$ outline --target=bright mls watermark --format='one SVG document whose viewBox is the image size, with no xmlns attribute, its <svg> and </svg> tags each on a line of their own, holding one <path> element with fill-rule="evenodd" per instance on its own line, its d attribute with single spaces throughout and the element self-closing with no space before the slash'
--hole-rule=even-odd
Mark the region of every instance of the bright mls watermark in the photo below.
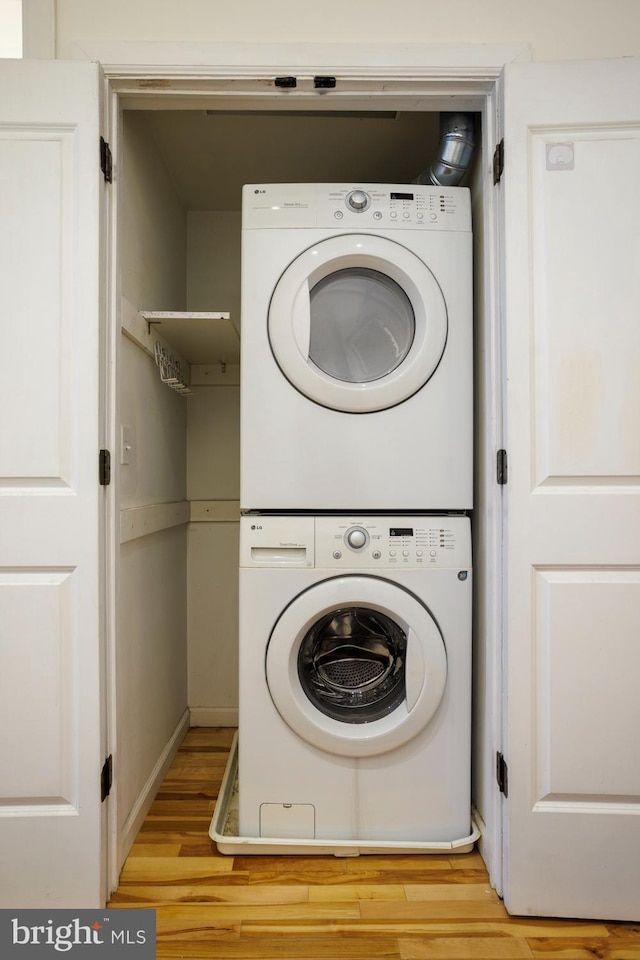
<svg viewBox="0 0 640 960">
<path fill-rule="evenodd" d="M 65 955 L 77 960 L 88 958 L 95 960 L 156 960 L 156 915 L 153 909 L 127 909 L 111 911 L 87 910 L 20 910 L 2 909 L 0 913 L 0 957 L 4 960 L 28 960 Z"/>
</svg>

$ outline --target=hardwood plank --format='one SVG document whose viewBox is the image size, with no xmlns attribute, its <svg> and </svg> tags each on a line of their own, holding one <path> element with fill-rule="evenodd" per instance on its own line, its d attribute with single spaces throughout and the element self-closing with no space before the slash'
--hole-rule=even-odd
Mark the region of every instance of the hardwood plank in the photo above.
<svg viewBox="0 0 640 960">
<path fill-rule="evenodd" d="M 183 767 L 170 771 L 159 790 L 159 794 L 166 791 L 171 792 L 175 791 L 177 785 L 190 785 L 192 781 L 198 779 L 209 786 L 216 784 L 218 789 L 224 775 L 224 767 L 218 764 L 205 764 L 199 763 L 197 766 Z"/>
<path fill-rule="evenodd" d="M 382 900 L 405 900 L 405 887 L 400 884 L 340 884 L 338 885 L 312 886 L 308 888 L 309 899 L 316 901 L 358 901 L 371 899 Z"/>
<path fill-rule="evenodd" d="M 194 837 L 186 840 L 180 847 L 179 856 L 211 856 L 217 854 L 217 849 L 214 843 L 209 838 L 205 839 L 198 837 Z M 232 860 L 234 858 L 227 858 Z"/>
<path fill-rule="evenodd" d="M 250 887 L 248 874 L 231 871 L 217 873 L 212 876 L 210 883 L 217 885 L 234 887 L 239 886 Z M 147 877 L 143 876 L 125 883 L 121 882 L 111 897 L 115 898 L 121 893 L 126 893 L 131 886 L 140 886 L 145 885 L 161 887 L 166 884 L 156 884 L 152 875 Z M 203 893 L 203 898 L 206 894 L 206 888 L 209 884 L 198 881 L 197 885 L 202 887 Z M 180 879 L 173 885 L 178 886 L 182 886 L 186 885 L 188 881 Z"/>
<path fill-rule="evenodd" d="M 610 936 L 622 940 L 630 940 L 635 944 L 640 943 L 640 923 L 626 922 L 618 923 L 606 923 Z"/>
<path fill-rule="evenodd" d="M 459 936 L 466 937 L 489 936 L 500 937 L 507 936 L 519 939 L 527 939 L 531 937 L 544 937 L 545 933 L 558 939 L 585 936 L 598 940 L 607 936 L 605 927 L 594 923 L 584 928 L 579 927 L 576 921 L 562 921 L 560 925 L 552 930 L 546 927 L 546 921 L 533 918 L 529 921 L 520 920 L 516 922 L 508 917 L 503 921 L 448 918 L 442 920 L 436 919 L 380 919 L 376 921 L 362 919 L 357 925 L 340 923 L 336 925 L 336 930 L 343 934 L 371 935 L 376 932 L 381 935 L 402 937 L 427 936 Z M 243 931 L 246 935 L 248 922 L 243 925 Z M 360 903 L 362 909 L 365 903 Z"/>
<path fill-rule="evenodd" d="M 425 880 L 419 880 L 410 874 L 405 874 L 405 881 L 406 885 L 414 885 L 414 883 L 444 884 L 455 886 L 469 883 L 472 884 L 484 883 L 489 886 L 488 876 L 486 870 L 462 870 L 458 870 L 428 875 L 425 872 Z"/>
<path fill-rule="evenodd" d="M 577 937 L 569 939 L 541 938 L 529 938 L 528 943 L 532 952 L 532 956 L 538 960 L 593 960 L 595 956 L 600 960 L 640 960 L 640 938 L 636 938 L 634 942 L 613 937 L 595 939 L 591 938 Z"/>
<path fill-rule="evenodd" d="M 178 881 L 206 883 L 208 879 L 215 879 L 217 874 L 230 872 L 233 866 L 233 861 L 220 857 L 197 858 L 181 857 L 136 857 L 127 859 L 122 871 L 119 884 L 123 886 L 129 883 L 139 883 L 143 880 L 157 884 L 174 883 Z"/>
<path fill-rule="evenodd" d="M 129 857 L 154 857 L 174 858 L 179 856 L 182 844 L 178 843 L 140 843 L 136 841 L 129 852 Z"/>
<path fill-rule="evenodd" d="M 526 940 L 507 937 L 463 937 L 453 936 L 444 938 L 437 937 L 411 938 L 399 938 L 399 948 L 401 960 L 530 960 L 533 956 Z"/>
<path fill-rule="evenodd" d="M 192 727 L 188 732 L 183 742 L 181 749 L 193 749 L 199 746 L 211 750 L 217 748 L 230 748 L 232 744 L 235 733 L 235 728 L 219 727 L 215 728 L 209 727 Z"/>
<path fill-rule="evenodd" d="M 187 954 L 180 942 L 157 944 L 157 960 L 182 960 L 187 957 L 191 960 L 210 960 L 215 957 L 224 960 L 333 960 L 337 957 L 347 957 L 351 960 L 400 960 L 396 939 L 371 938 L 336 942 L 334 938 L 320 939 L 295 939 L 274 934 L 274 938 L 250 940 L 205 942 L 190 942 Z"/>
<path fill-rule="evenodd" d="M 143 884 L 128 884 L 119 888 L 113 896 L 112 903 L 121 902 L 119 898 L 128 903 L 135 901 L 147 907 L 156 904 L 214 904 L 218 903 L 235 904 L 285 904 L 310 902 L 308 888 L 301 886 L 270 886 L 263 889 L 246 885 L 219 884 L 216 877 L 216 882 L 204 884 L 191 884 L 187 883 L 163 885 Z"/>
<path fill-rule="evenodd" d="M 149 816 L 151 820 L 159 818 L 172 818 L 181 819 L 185 816 L 182 806 L 187 806 L 190 820 L 196 817 L 205 821 L 212 817 L 216 796 L 215 791 L 212 790 L 212 796 L 201 799 L 196 797 L 169 799 L 164 799 L 160 793 L 157 799 L 153 801 L 149 811 Z"/>
<path fill-rule="evenodd" d="M 235 857 L 235 868 L 249 873 L 251 883 L 298 882 L 307 884 L 402 883 L 415 881 L 426 883 L 435 878 L 453 874 L 447 859 L 443 858 L 415 857 L 400 858 L 393 856 L 387 858 L 363 856 L 354 858 L 323 857 Z"/>
<path fill-rule="evenodd" d="M 459 870 L 480 869 L 486 872 L 486 868 L 481 856 L 477 849 L 465 854 L 452 855 L 448 858 L 450 866 L 454 870 Z"/>
<path fill-rule="evenodd" d="M 406 873 L 398 870 L 379 870 L 373 871 L 362 867 L 358 869 L 354 868 L 334 873 L 330 871 L 310 871 L 304 868 L 299 871 L 292 867 L 285 871 L 279 871 L 276 865 L 271 872 L 261 871 L 257 873 L 249 869 L 249 882 L 264 885 L 271 883 L 301 883 L 307 885 L 318 885 L 387 884 L 406 884 L 411 882 Z M 425 883 L 440 881 L 438 874 L 424 871 L 416 873 L 416 880 Z"/>
<path fill-rule="evenodd" d="M 445 884 L 405 884 L 406 899 L 412 901 L 425 901 L 429 900 L 440 901 L 469 900 L 496 903 L 500 902 L 494 890 L 486 883 L 449 883 Z"/>
<path fill-rule="evenodd" d="M 156 908 L 157 941 L 177 938 L 186 941 L 208 939 L 210 930 L 228 922 L 237 923 L 249 919 L 251 923 L 261 920 L 269 924 L 273 933 L 277 929 L 286 928 L 291 923 L 297 926 L 302 922 L 311 921 L 315 923 L 325 920 L 333 924 L 337 920 L 359 920 L 358 904 L 308 902 L 300 904 L 233 904 L 161 905 Z"/>
<path fill-rule="evenodd" d="M 176 780 L 187 780 L 193 777 L 203 778 L 213 776 L 222 778 L 226 768 L 227 757 L 225 753 L 215 755 L 215 759 L 204 758 L 202 753 L 186 755 L 168 771 L 162 788 L 171 784 Z"/>
<path fill-rule="evenodd" d="M 399 902 L 385 902 L 368 900 L 361 903 L 362 920 L 403 921 L 420 921 L 432 919 L 442 920 L 449 919 L 458 922 L 468 920 L 507 920 L 508 915 L 502 902 L 494 902 L 458 900 L 439 900 L 434 902 L 430 900 Z"/>
<path fill-rule="evenodd" d="M 220 785 L 213 777 L 208 780 L 196 780 L 191 781 L 183 780 L 176 780 L 166 785 L 158 794 L 154 804 L 160 804 L 162 808 L 169 809 L 169 804 L 179 802 L 206 801 L 206 805 L 202 808 L 213 813 L 213 806 L 217 797 Z M 156 807 L 157 811 L 161 807 Z"/>
<path fill-rule="evenodd" d="M 451 872 L 453 868 L 448 857 L 437 855 L 410 855 L 406 856 L 390 855 L 365 855 L 354 857 L 336 857 L 329 855 L 313 856 L 239 856 L 235 858 L 240 865 L 240 869 L 246 869 L 250 866 L 253 873 L 261 870 L 272 871 L 276 863 L 284 867 L 297 865 L 315 872 L 353 871 L 367 870 L 373 872 L 380 870 L 406 871 L 410 873 L 423 870 Z M 483 867 L 485 874 L 487 869 Z"/>
<path fill-rule="evenodd" d="M 183 842 L 192 837 L 200 842 L 208 836 L 208 826 L 211 819 L 205 816 L 188 818 L 184 815 L 171 818 L 165 817 L 153 817 L 148 815 L 138 835 L 141 842 L 148 842 L 147 837 L 166 835 L 172 843 L 175 839 Z"/>
<path fill-rule="evenodd" d="M 510 938 L 527 942 L 527 927 L 516 933 L 507 922 L 483 921 L 475 920 L 468 921 L 434 920 L 396 922 L 375 922 L 350 919 L 319 918 L 314 920 L 290 918 L 286 923 L 280 920 L 250 918 L 242 921 L 242 937 L 267 937 L 276 929 L 286 930 L 287 936 L 320 937 L 333 935 L 338 939 L 377 936 L 432 939 L 457 937 L 471 940 L 479 938 L 494 939 Z M 531 924 L 530 933 L 540 933 L 540 928 Z"/>
</svg>

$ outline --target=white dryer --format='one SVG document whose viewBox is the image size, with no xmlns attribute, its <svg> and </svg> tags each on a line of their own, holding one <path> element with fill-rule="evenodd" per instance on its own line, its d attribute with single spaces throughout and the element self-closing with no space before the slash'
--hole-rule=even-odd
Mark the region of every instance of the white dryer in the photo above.
<svg viewBox="0 0 640 960">
<path fill-rule="evenodd" d="M 469 518 L 461 516 L 304 516 L 245 515 L 241 518 L 240 575 L 240 703 L 238 759 L 239 832 L 242 837 L 378 841 L 458 841 L 470 836 L 471 610 L 472 578 Z"/>
<path fill-rule="evenodd" d="M 472 508 L 472 242 L 469 190 L 415 185 L 269 184 L 243 187 L 241 354 L 241 508 L 245 510 L 464 510 Z"/>
</svg>

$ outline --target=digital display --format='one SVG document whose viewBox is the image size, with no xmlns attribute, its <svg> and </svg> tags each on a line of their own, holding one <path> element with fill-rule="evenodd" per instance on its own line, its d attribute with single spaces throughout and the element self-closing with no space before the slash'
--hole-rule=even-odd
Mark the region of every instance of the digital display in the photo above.
<svg viewBox="0 0 640 960">
<path fill-rule="evenodd" d="M 413 536 L 414 532 L 413 528 L 390 528 L 390 536 L 393 537 L 409 536 Z"/>
<path fill-rule="evenodd" d="M 414 194 L 409 193 L 390 192 L 390 200 L 409 200 L 414 201 Z"/>
</svg>

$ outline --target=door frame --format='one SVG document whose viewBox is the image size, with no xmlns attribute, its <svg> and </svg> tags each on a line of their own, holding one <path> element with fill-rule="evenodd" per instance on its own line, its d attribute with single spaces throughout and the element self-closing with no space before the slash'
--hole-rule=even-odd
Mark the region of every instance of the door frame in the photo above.
<svg viewBox="0 0 640 960">
<path fill-rule="evenodd" d="M 109 263 L 105 401 L 106 442 L 112 451 L 119 449 L 117 391 L 120 322 L 120 297 L 118 243 L 118 169 L 122 147 L 122 110 L 203 109 L 214 103 L 217 109 L 281 109 L 285 103 L 304 104 L 306 109 L 325 109 L 330 98 L 332 109 L 394 109 L 434 111 L 467 110 L 482 113 L 481 162 L 476 185 L 482 194 L 481 228 L 475 238 L 482 255 L 483 269 L 475 278 L 483 320 L 478 354 L 485 364 L 476 370 L 476 406 L 480 399 L 482 409 L 476 425 L 484 440 L 476 451 L 476 482 L 487 521 L 478 544 L 479 519 L 474 517 L 474 565 L 482 572 L 473 579 L 481 585 L 482 604 L 476 604 L 474 673 L 479 679 L 475 694 L 481 713 L 473 751 L 482 755 L 476 766 L 476 789 L 482 796 L 484 817 L 477 816 L 482 834 L 480 845 L 493 887 L 502 894 L 504 800 L 495 784 L 495 757 L 504 742 L 505 697 L 504 678 L 506 586 L 504 582 L 505 510 L 503 487 L 496 485 L 495 460 L 504 438 L 504 341 L 501 308 L 501 191 L 493 189 L 493 155 L 500 138 L 501 73 L 506 62 L 531 59 L 525 45 L 327 44 L 139 43 L 99 42 L 74 47 L 74 57 L 100 60 L 105 75 L 104 98 L 105 124 L 113 158 L 113 177 L 106 244 Z M 115 665 L 119 511 L 118 488 L 118 457 L 114 457 L 114 481 L 108 490 L 111 533 L 105 572 L 108 677 L 106 690 L 109 745 L 115 749 L 117 727 Z M 116 888 L 120 868 L 116 802 L 110 803 L 109 850 L 109 886 Z M 313 87 L 316 74 L 337 76 L 337 90 L 319 92 Z M 274 77 L 287 74 L 299 78 L 296 92 L 275 89 Z"/>
</svg>

